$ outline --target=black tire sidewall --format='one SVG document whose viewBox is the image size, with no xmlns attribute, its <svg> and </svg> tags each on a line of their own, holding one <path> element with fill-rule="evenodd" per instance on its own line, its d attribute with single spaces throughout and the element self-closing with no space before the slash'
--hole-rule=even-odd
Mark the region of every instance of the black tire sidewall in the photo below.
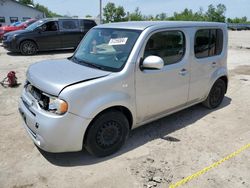
<svg viewBox="0 0 250 188">
<path fill-rule="evenodd" d="M 30 56 L 28 55 L 33 55 L 37 53 L 37 46 L 35 42 L 28 40 L 24 40 L 26 41 L 21 42 L 20 47 L 20 51 L 22 54 L 23 55 Z M 23 47 L 25 43 L 26 44 L 27 43 L 32 43 L 36 48 L 35 52 L 31 54 L 28 54 L 23 51 Z"/>
<path fill-rule="evenodd" d="M 225 94 L 226 88 L 225 82 L 222 80 L 220 79 L 216 81 L 213 86 L 209 94 L 208 101 L 209 106 L 211 109 L 216 108 L 222 103 L 223 99 Z M 211 96 L 213 93 L 215 88 L 218 88 L 216 87 L 220 87 L 221 91 L 220 100 L 219 99 L 218 103 L 214 104 L 212 104 L 211 100 Z"/>
<path fill-rule="evenodd" d="M 109 111 L 101 114 L 96 117 L 90 125 L 89 129 L 87 133 L 86 138 L 84 145 L 88 152 L 98 157 L 102 157 L 110 155 L 114 153 L 120 149 L 125 142 L 128 136 L 129 132 L 129 123 L 125 115 L 118 111 Z M 104 149 L 99 146 L 96 141 L 96 137 L 98 130 L 102 127 L 104 122 L 110 121 L 111 120 L 118 122 L 121 126 L 121 136 L 118 142 L 111 147 L 107 149 Z"/>
</svg>

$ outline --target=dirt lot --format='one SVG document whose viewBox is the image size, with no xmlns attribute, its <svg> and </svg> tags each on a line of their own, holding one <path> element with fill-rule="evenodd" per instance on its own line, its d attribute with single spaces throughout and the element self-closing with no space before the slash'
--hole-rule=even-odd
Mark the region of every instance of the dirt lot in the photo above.
<svg viewBox="0 0 250 188">
<path fill-rule="evenodd" d="M 220 108 L 213 110 L 208 110 L 199 105 L 197 105 L 139 128 L 131 132 L 130 138 L 124 147 L 115 155 L 100 159 L 90 156 L 86 151 L 73 153 L 57 154 L 51 154 L 43 152 L 37 149 L 23 128 L 21 118 L 18 113 L 17 108 L 18 99 L 22 90 L 22 86 L 13 89 L 0 87 L 0 188 L 58 187 L 85 187 L 97 188 L 101 187 L 114 188 L 133 188 L 154 186 L 159 187 L 166 187 L 179 181 L 188 176 L 193 174 L 218 161 L 242 147 L 250 143 L 250 49 L 250 31 L 236 31 L 230 32 L 228 66 L 230 70 L 230 83 L 228 92 Z M 227 188 L 250 187 L 250 147 L 236 154 L 216 167 L 216 164 L 204 174 L 192 179 L 181 187 L 210 187 Z M 39 60 L 61 58 L 70 56 L 72 51 L 40 53 L 36 56 L 26 57 L 19 54 L 9 54 L 0 46 L 0 80 L 11 70 L 16 70 L 19 82 L 23 83 L 25 79 L 25 73 L 29 65 Z"/>
</svg>

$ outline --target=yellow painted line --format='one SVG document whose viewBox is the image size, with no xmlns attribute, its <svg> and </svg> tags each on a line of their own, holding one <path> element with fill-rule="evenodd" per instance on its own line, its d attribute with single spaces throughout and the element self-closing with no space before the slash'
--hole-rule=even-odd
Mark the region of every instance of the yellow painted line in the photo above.
<svg viewBox="0 0 250 188">
<path fill-rule="evenodd" d="M 222 159 L 199 171 L 179 181 L 174 184 L 172 184 L 168 187 L 171 188 L 175 188 L 185 184 L 193 179 L 198 177 L 207 172 L 213 168 L 217 167 L 217 166 L 226 161 L 234 157 L 239 154 L 243 151 L 249 148 L 250 148 L 250 143 L 242 147 L 238 150 L 234 152 Z"/>
</svg>

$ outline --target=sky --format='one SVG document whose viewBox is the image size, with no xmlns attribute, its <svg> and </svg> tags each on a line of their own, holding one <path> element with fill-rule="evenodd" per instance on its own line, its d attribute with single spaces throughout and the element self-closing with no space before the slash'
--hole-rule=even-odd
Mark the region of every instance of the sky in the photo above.
<svg viewBox="0 0 250 188">
<path fill-rule="evenodd" d="M 143 15 L 155 15 L 163 12 L 167 14 L 167 16 L 172 16 L 174 12 L 180 12 L 186 8 L 191 9 L 194 11 L 198 11 L 201 6 L 205 12 L 209 4 L 216 5 L 220 3 L 225 4 L 227 9 L 226 13 L 226 17 L 230 17 L 230 18 L 247 16 L 250 21 L 250 0 L 109 0 L 102 0 L 103 7 L 109 2 L 113 2 L 116 6 L 120 5 L 123 6 L 126 12 L 128 11 L 130 12 L 134 11 L 136 7 L 140 7 L 139 8 Z M 34 0 L 34 2 L 47 6 L 51 10 L 59 14 L 64 15 L 84 17 L 88 15 L 95 17 L 99 14 L 99 4 L 100 0 Z"/>
</svg>

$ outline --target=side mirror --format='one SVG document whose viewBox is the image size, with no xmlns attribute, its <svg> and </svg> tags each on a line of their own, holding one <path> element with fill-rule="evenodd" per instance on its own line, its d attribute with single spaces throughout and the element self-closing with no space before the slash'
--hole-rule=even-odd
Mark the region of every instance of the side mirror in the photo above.
<svg viewBox="0 0 250 188">
<path fill-rule="evenodd" d="M 140 68 L 143 70 L 144 69 L 159 69 L 159 70 L 163 68 L 164 66 L 164 62 L 162 58 L 160 57 L 151 55 L 144 59 Z"/>
<path fill-rule="evenodd" d="M 40 26 L 35 29 L 39 32 L 37 33 L 41 33 L 43 30 L 44 29 Z"/>
</svg>

